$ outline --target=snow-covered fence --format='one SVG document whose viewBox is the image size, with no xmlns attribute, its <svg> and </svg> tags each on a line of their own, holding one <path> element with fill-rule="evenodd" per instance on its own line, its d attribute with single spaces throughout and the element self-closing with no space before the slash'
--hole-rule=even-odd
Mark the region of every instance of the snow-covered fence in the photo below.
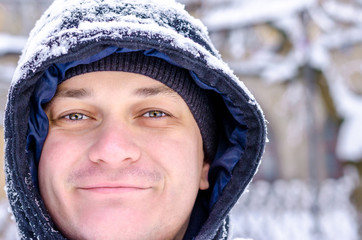
<svg viewBox="0 0 362 240">
<path fill-rule="evenodd" d="M 337 180 L 333 179 L 326 180 L 319 186 L 319 191 L 315 188 L 310 186 L 306 183 L 298 180 L 286 181 L 279 180 L 273 183 L 262 181 L 258 181 L 251 184 L 249 191 L 242 196 L 232 212 L 231 217 L 234 237 L 251 238 L 255 240 L 342 240 L 358 240 L 356 214 L 354 209 L 349 200 L 349 196 L 356 183 L 356 178 L 352 176 L 348 176 Z"/>
</svg>

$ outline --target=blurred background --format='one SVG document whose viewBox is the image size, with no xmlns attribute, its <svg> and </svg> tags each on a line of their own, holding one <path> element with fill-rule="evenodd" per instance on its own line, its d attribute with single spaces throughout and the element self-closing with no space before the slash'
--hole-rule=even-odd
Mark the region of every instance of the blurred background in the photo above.
<svg viewBox="0 0 362 240">
<path fill-rule="evenodd" d="M 268 142 L 262 164 L 253 182 L 232 211 L 233 229 L 233 238 L 252 238 L 256 240 L 335 240 L 362 240 L 362 53 L 362 0 L 179 0 L 191 14 L 204 22 L 217 49 L 239 77 L 253 93 L 262 107 L 268 122 Z M 29 34 L 36 21 L 52 1 L 48 0 L 0 0 L 0 121 L 2 125 L 7 92 L 18 58 Z M 9 211 L 4 190 L 0 192 L 0 239 L 17 239 L 16 230 Z M 1 190 L 4 183 L 3 170 L 1 173 L 0 180 Z M 1 124 L 0 131 L 3 135 L 3 128 Z M 0 161 L 4 161 L 1 153 Z"/>
</svg>

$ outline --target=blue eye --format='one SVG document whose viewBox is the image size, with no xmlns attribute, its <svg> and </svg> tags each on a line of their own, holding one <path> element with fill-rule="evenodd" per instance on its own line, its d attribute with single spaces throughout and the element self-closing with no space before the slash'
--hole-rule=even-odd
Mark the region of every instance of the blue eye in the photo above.
<svg viewBox="0 0 362 240">
<path fill-rule="evenodd" d="M 167 114 L 161 111 L 155 110 L 147 112 L 142 116 L 146 117 L 153 118 L 158 118 L 167 116 Z"/>
<path fill-rule="evenodd" d="M 69 120 L 75 120 L 73 121 L 88 119 L 89 117 L 81 113 L 72 113 L 67 115 L 63 118 L 65 118 Z"/>
</svg>

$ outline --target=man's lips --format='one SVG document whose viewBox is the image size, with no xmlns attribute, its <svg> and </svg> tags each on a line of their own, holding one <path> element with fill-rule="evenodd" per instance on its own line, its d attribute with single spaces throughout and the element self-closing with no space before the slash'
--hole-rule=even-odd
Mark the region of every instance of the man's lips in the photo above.
<svg viewBox="0 0 362 240">
<path fill-rule="evenodd" d="M 100 185 L 94 185 L 90 186 L 78 187 L 79 190 L 96 193 L 103 193 L 105 194 L 110 193 L 108 194 L 115 193 L 119 193 L 134 192 L 138 192 L 148 190 L 152 188 L 152 187 L 137 186 L 127 185 L 118 185 L 106 184 L 102 184 Z"/>
</svg>

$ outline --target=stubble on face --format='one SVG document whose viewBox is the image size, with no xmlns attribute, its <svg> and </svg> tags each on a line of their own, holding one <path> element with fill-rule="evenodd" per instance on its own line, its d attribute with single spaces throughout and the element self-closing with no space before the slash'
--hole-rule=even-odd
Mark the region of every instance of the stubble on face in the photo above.
<svg viewBox="0 0 362 240">
<path fill-rule="evenodd" d="M 157 171 L 153 170 L 145 170 L 138 167 L 133 166 L 123 167 L 125 168 L 111 169 L 103 168 L 96 165 L 91 165 L 72 171 L 67 178 L 66 182 L 67 182 L 71 185 L 77 185 L 80 183 L 92 182 L 95 179 L 103 179 L 110 182 L 118 182 L 122 179 L 128 178 L 137 179 L 141 179 L 141 181 L 146 183 L 150 183 L 150 184 L 159 182 L 163 179 L 161 173 Z"/>
</svg>

